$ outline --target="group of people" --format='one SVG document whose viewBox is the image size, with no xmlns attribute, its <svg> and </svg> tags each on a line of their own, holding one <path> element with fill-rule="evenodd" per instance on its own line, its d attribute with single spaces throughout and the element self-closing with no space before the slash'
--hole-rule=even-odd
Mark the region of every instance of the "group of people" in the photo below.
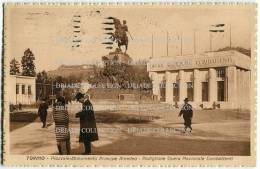
<svg viewBox="0 0 260 169">
<path fill-rule="evenodd" d="M 79 142 L 84 143 L 84 147 L 85 149 L 84 154 L 91 154 L 91 142 L 95 141 L 99 139 L 98 136 L 95 117 L 92 104 L 88 98 L 83 94 L 81 93 L 77 93 L 75 99 L 82 104 L 82 109 L 80 112 L 76 113 L 76 118 L 80 118 L 80 125 Z M 68 112 L 66 108 L 66 103 L 64 97 L 60 96 L 59 96 L 53 105 L 53 119 L 55 123 L 55 132 L 59 154 L 63 155 L 67 155 L 71 153 L 70 137 L 69 120 L 69 116 Z M 46 121 L 48 106 L 47 100 L 45 99 L 40 105 L 38 110 L 38 114 L 43 124 L 43 128 L 47 127 L 46 126 Z"/>
<path fill-rule="evenodd" d="M 91 154 L 91 142 L 95 141 L 99 139 L 98 135 L 97 130 L 96 122 L 92 104 L 88 98 L 82 93 L 76 93 L 75 99 L 82 104 L 82 110 L 76 114 L 76 118 L 80 118 L 80 125 L 79 142 L 84 143 L 85 150 L 84 154 Z M 53 105 L 53 119 L 55 123 L 55 132 L 59 154 L 63 155 L 67 155 L 71 153 L 70 138 L 69 119 L 69 115 L 67 110 L 65 107 L 66 105 L 64 97 L 59 96 Z M 193 112 L 192 107 L 189 103 L 188 97 L 184 99 L 184 104 L 178 116 L 183 116 L 184 120 L 184 125 L 185 133 L 188 128 L 192 131 L 191 122 L 193 116 Z M 45 100 L 39 105 L 38 113 L 43 124 L 42 128 L 46 128 L 46 121 L 48 105 L 47 100 Z"/>
</svg>

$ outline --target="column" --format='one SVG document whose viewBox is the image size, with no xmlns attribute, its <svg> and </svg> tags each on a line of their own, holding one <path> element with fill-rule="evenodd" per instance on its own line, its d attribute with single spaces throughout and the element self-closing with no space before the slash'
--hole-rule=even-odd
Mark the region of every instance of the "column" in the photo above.
<svg viewBox="0 0 260 169">
<path fill-rule="evenodd" d="M 15 100 L 15 104 L 18 104 L 18 97 L 21 91 L 20 88 L 20 84 L 18 82 L 17 84 L 15 80 L 16 85 L 18 85 L 18 95 L 17 92 L 15 96 L 16 96 Z M 16 91 L 15 90 L 15 92 L 16 92 Z"/>
<path fill-rule="evenodd" d="M 246 81 L 245 86 L 246 84 L 246 92 L 247 90 L 246 95 L 246 96 L 248 99 L 246 100 L 244 108 L 247 109 L 251 109 L 251 72 L 252 71 L 248 70 L 246 72 L 245 70 L 246 77 Z"/>
<path fill-rule="evenodd" d="M 239 99 L 237 99 L 236 102 L 238 103 L 240 101 L 239 105 L 242 110 L 244 107 L 244 103 L 246 103 L 247 99 L 249 99 L 247 95 L 248 91 L 249 92 L 245 85 L 245 80 L 246 72 L 245 70 L 241 70 L 240 77 L 241 75 L 240 79 L 241 79 L 239 84 L 238 84 L 236 93 L 240 90 L 241 95 L 237 95 L 238 98 L 241 98 Z M 238 74 L 237 76 L 239 76 Z"/>
<path fill-rule="evenodd" d="M 156 72 L 152 72 L 152 76 L 151 74 L 152 79 L 153 91 L 153 95 L 157 96 L 158 101 L 160 97 L 160 92 L 159 79 L 158 74 Z"/>
<path fill-rule="evenodd" d="M 242 102 L 243 102 L 242 100 L 245 96 L 243 94 L 243 90 L 246 90 L 244 89 L 243 88 L 243 83 L 242 85 L 243 81 L 243 70 L 239 69 L 236 69 L 237 79 L 237 97 L 241 98 L 238 100 L 237 101 L 238 106 L 240 107 Z"/>
<path fill-rule="evenodd" d="M 236 79 L 237 81 L 236 74 L 236 67 L 234 66 L 229 66 L 231 67 L 227 67 L 227 72 L 228 88 L 228 101 L 230 104 L 230 108 L 236 108 L 237 90 L 237 84 Z"/>
<path fill-rule="evenodd" d="M 23 100 L 24 104 L 29 104 L 28 93 L 28 89 L 27 91 L 28 85 L 29 84 L 24 84 L 24 88 L 25 92 L 23 96 Z"/>
<path fill-rule="evenodd" d="M 213 68 L 209 68 L 209 102 L 213 102 L 212 103 L 217 100 L 217 89 L 216 84 L 217 86 L 216 77 L 216 70 Z"/>
<path fill-rule="evenodd" d="M 200 83 L 199 71 L 198 69 L 194 69 L 193 76 L 193 84 L 194 98 L 194 102 L 198 102 L 197 103 L 202 101 L 201 95 L 202 97 Z"/>
<path fill-rule="evenodd" d="M 180 102 L 182 103 L 186 96 L 187 85 L 185 84 L 184 75 L 184 70 L 179 70 L 179 76 L 178 74 L 179 78 L 179 102 Z"/>
<path fill-rule="evenodd" d="M 166 71 L 165 75 L 166 81 L 166 102 L 169 103 L 173 103 L 173 86 L 171 78 L 171 73 L 170 71 Z"/>
<path fill-rule="evenodd" d="M 36 79 L 34 79 L 33 83 L 31 85 L 31 95 L 33 102 L 36 102 L 36 98 L 37 100 L 36 95 Z"/>
<path fill-rule="evenodd" d="M 249 91 L 246 87 L 246 72 L 245 70 L 241 70 L 240 75 L 240 82 L 236 83 L 238 84 L 237 87 L 237 91 L 236 93 L 240 92 L 242 94 L 240 95 L 237 94 L 237 98 L 240 98 L 236 100 L 238 105 L 241 106 L 238 108 L 244 109 L 245 106 L 247 101 L 250 98 L 247 95 L 247 94 Z M 237 77 L 239 77 L 239 74 L 237 74 Z"/>
</svg>

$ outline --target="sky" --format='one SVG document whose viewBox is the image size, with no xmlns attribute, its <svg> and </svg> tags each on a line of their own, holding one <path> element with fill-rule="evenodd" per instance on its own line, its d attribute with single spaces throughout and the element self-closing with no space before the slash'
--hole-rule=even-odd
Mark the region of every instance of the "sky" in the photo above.
<svg viewBox="0 0 260 169">
<path fill-rule="evenodd" d="M 153 57 L 163 57 L 167 56 L 167 31 L 168 33 L 168 57 L 174 57 L 180 55 L 182 38 L 182 52 L 183 56 L 194 53 L 194 38 L 196 53 L 202 53 L 209 50 L 210 46 L 210 36 L 209 29 L 211 29 L 213 24 L 225 24 L 225 33 L 212 33 L 212 46 L 213 50 L 229 46 L 230 40 L 230 25 L 231 27 L 231 38 L 232 46 L 240 46 L 249 49 L 251 45 L 251 39 L 254 34 L 255 20 L 255 10 L 253 6 L 245 5 L 216 5 L 212 6 L 206 5 L 183 6 L 179 5 L 153 5 L 139 6 L 133 5 L 125 6 L 91 5 L 93 6 L 81 5 L 48 5 L 10 5 L 5 7 L 5 48 L 8 55 L 9 59 L 15 58 L 20 61 L 24 51 L 29 47 L 35 56 L 36 71 L 51 70 L 58 68 L 62 64 L 68 65 L 89 64 L 100 61 L 102 56 L 107 55 L 111 50 L 106 49 L 102 43 L 106 37 L 102 22 L 106 22 L 105 18 L 110 16 L 127 21 L 128 29 L 134 39 L 129 38 L 129 48 L 127 52 L 134 60 L 147 59 L 153 55 Z M 72 41 L 74 36 L 73 19 L 73 15 L 81 15 L 80 31 L 79 36 L 82 41 L 80 47 L 75 48 Z M 153 53 L 152 50 L 152 36 L 153 38 Z"/>
</svg>

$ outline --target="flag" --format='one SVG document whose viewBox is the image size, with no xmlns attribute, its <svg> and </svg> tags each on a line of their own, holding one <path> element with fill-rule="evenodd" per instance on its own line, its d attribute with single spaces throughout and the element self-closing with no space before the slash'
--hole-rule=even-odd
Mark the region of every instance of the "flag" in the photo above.
<svg viewBox="0 0 260 169">
<path fill-rule="evenodd" d="M 225 32 L 225 24 L 216 24 L 214 25 L 210 25 L 213 27 L 208 31 L 216 33 L 217 32 Z"/>
</svg>

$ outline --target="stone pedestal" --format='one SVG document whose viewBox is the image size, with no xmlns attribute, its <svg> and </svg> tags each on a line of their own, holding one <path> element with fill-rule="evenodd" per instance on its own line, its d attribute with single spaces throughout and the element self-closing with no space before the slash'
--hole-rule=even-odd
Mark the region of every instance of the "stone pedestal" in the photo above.
<svg viewBox="0 0 260 169">
<path fill-rule="evenodd" d="M 111 52 L 107 55 L 102 57 L 105 58 L 109 61 L 121 63 L 127 64 L 131 64 L 132 60 L 132 59 L 128 54 L 123 52 L 119 49 L 118 48 L 113 52 Z"/>
</svg>

